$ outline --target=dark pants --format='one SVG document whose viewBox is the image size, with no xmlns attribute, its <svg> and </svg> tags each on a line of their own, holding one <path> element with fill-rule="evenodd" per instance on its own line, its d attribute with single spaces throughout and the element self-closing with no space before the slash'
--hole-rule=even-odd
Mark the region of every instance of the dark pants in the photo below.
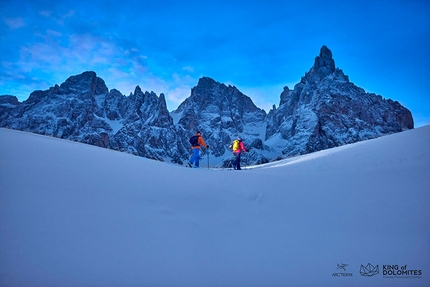
<svg viewBox="0 0 430 287">
<path fill-rule="evenodd" d="M 236 170 L 241 170 L 240 164 L 241 156 L 241 152 L 236 152 L 234 153 L 233 153 L 235 157 L 235 159 L 233 163 L 233 168 Z"/>
</svg>

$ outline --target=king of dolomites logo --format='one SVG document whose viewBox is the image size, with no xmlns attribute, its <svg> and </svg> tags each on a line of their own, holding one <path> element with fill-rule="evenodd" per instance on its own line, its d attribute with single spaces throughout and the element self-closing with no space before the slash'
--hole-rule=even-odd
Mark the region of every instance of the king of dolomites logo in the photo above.
<svg viewBox="0 0 430 287">
<path fill-rule="evenodd" d="M 361 265 L 360 269 L 360 273 L 362 276 L 366 276 L 371 277 L 376 275 L 379 274 L 379 265 L 373 266 L 373 265 L 369 263 L 365 266 Z"/>
</svg>

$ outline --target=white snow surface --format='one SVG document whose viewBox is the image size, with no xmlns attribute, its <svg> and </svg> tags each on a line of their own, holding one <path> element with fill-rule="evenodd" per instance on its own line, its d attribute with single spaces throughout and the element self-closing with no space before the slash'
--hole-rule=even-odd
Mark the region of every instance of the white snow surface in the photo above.
<svg viewBox="0 0 430 287">
<path fill-rule="evenodd" d="M 430 125 L 417 129 L 302 156 L 239 171 L 231 171 L 202 168 L 192 169 L 155 161 L 119 152 L 55 138 L 0 128 L 0 286 L 430 286 Z M 410 276 L 387 276 L 383 271 L 387 265 L 398 266 L 398 270 L 418 270 Z M 369 264 L 379 267 L 379 273 L 372 277 L 360 275 L 360 267 Z M 337 267 L 347 263 L 345 270 Z"/>
</svg>

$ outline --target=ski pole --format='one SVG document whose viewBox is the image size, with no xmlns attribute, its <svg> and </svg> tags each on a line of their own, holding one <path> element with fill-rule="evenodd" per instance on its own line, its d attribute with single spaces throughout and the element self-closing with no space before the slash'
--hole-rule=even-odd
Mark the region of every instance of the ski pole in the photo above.
<svg viewBox="0 0 430 287">
<path fill-rule="evenodd" d="M 209 168 L 209 147 L 207 151 L 208 165 L 208 170 Z"/>
</svg>

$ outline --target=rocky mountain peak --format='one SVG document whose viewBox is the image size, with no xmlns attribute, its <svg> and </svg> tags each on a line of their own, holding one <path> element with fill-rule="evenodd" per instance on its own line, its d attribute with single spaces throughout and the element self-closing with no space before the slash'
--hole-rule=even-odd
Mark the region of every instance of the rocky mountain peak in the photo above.
<svg viewBox="0 0 430 287">
<path fill-rule="evenodd" d="M 15 106 L 19 104 L 19 102 L 16 96 L 8 95 L 2 95 L 0 98 L 0 104 L 7 104 Z"/>
<path fill-rule="evenodd" d="M 326 73 L 331 73 L 335 71 L 335 63 L 332 57 L 332 53 L 330 49 L 325 46 L 322 46 L 320 50 L 320 55 L 315 58 L 314 67 L 315 71 L 319 71 L 324 70 L 328 72 Z"/>
<path fill-rule="evenodd" d="M 201 131 L 205 134 L 205 138 L 211 147 L 211 153 L 217 157 L 223 156 L 228 150 L 228 146 L 232 138 L 236 137 L 240 134 L 242 136 L 248 136 L 249 140 L 253 141 L 257 138 L 261 138 L 261 132 L 264 128 L 264 122 L 266 115 L 265 111 L 256 107 L 250 98 L 242 93 L 235 87 L 225 85 L 207 77 L 202 77 L 198 82 L 197 86 L 193 87 L 190 95 L 172 114 L 174 118 L 180 118 L 177 122 L 177 128 L 181 134 L 189 136 L 197 130 Z M 252 131 L 246 129 L 251 126 L 255 127 Z"/>
<path fill-rule="evenodd" d="M 386 134 L 398 132 L 407 129 L 413 128 L 413 122 L 411 113 L 403 107 L 390 100 L 385 100 L 380 96 L 366 92 L 349 81 L 348 77 L 340 69 L 336 68 L 331 51 L 324 45 L 315 59 L 315 63 L 293 90 L 284 89 L 282 94 L 279 108 L 270 115 L 270 119 L 266 131 L 266 140 L 277 135 L 287 140 L 283 151 L 283 155 L 294 155 L 307 153 L 373 138 Z"/>
<path fill-rule="evenodd" d="M 322 46 L 320 50 L 319 56 L 316 57 L 314 63 L 313 67 L 310 70 L 307 75 L 307 78 L 311 78 L 311 80 L 316 81 L 322 80 L 323 79 L 327 76 L 335 72 L 336 68 L 334 60 L 332 57 L 332 53 L 330 49 L 326 46 Z"/>
<path fill-rule="evenodd" d="M 217 84 L 217 83 L 220 84 L 213 79 L 209 77 L 201 77 L 198 81 L 198 82 L 197 86 L 200 87 L 210 87 Z"/>
<path fill-rule="evenodd" d="M 142 89 L 141 89 L 139 85 L 138 84 L 135 88 L 134 93 L 134 95 L 143 95 Z"/>
<path fill-rule="evenodd" d="M 88 71 L 77 75 L 69 77 L 65 82 L 60 85 L 58 93 L 63 94 L 79 93 L 80 94 L 94 97 L 94 96 L 102 94 L 108 94 L 108 89 L 103 79 L 97 77 L 96 73 L 92 71 Z"/>
<path fill-rule="evenodd" d="M 240 135 L 251 150 L 246 156 L 247 164 L 258 164 L 285 157 L 303 154 L 372 138 L 413 128 L 412 113 L 397 102 L 383 99 L 381 96 L 366 92 L 353 84 L 335 64 L 332 53 L 326 46 L 322 46 L 313 66 L 292 89 L 285 87 L 281 93 L 279 107 L 271 109 L 268 114 L 253 103 L 252 99 L 241 92 L 235 87 L 218 82 L 208 77 L 200 78 L 197 85 L 191 89 L 191 94 L 175 111 L 168 113 L 164 94 L 157 95 L 153 92 L 144 92 L 138 85 L 128 98 L 113 88 L 109 93 L 104 81 L 91 71 L 70 77 L 60 85 L 56 85 L 44 91 L 34 91 L 26 102 L 19 103 L 15 97 L 7 96 L 0 97 L 0 126 L 58 137 L 127 152 L 152 159 L 182 163 L 190 157 L 188 138 L 198 130 L 203 132 L 205 140 L 210 146 L 211 165 L 230 166 L 232 158 L 229 146 L 233 139 Z"/>
</svg>

